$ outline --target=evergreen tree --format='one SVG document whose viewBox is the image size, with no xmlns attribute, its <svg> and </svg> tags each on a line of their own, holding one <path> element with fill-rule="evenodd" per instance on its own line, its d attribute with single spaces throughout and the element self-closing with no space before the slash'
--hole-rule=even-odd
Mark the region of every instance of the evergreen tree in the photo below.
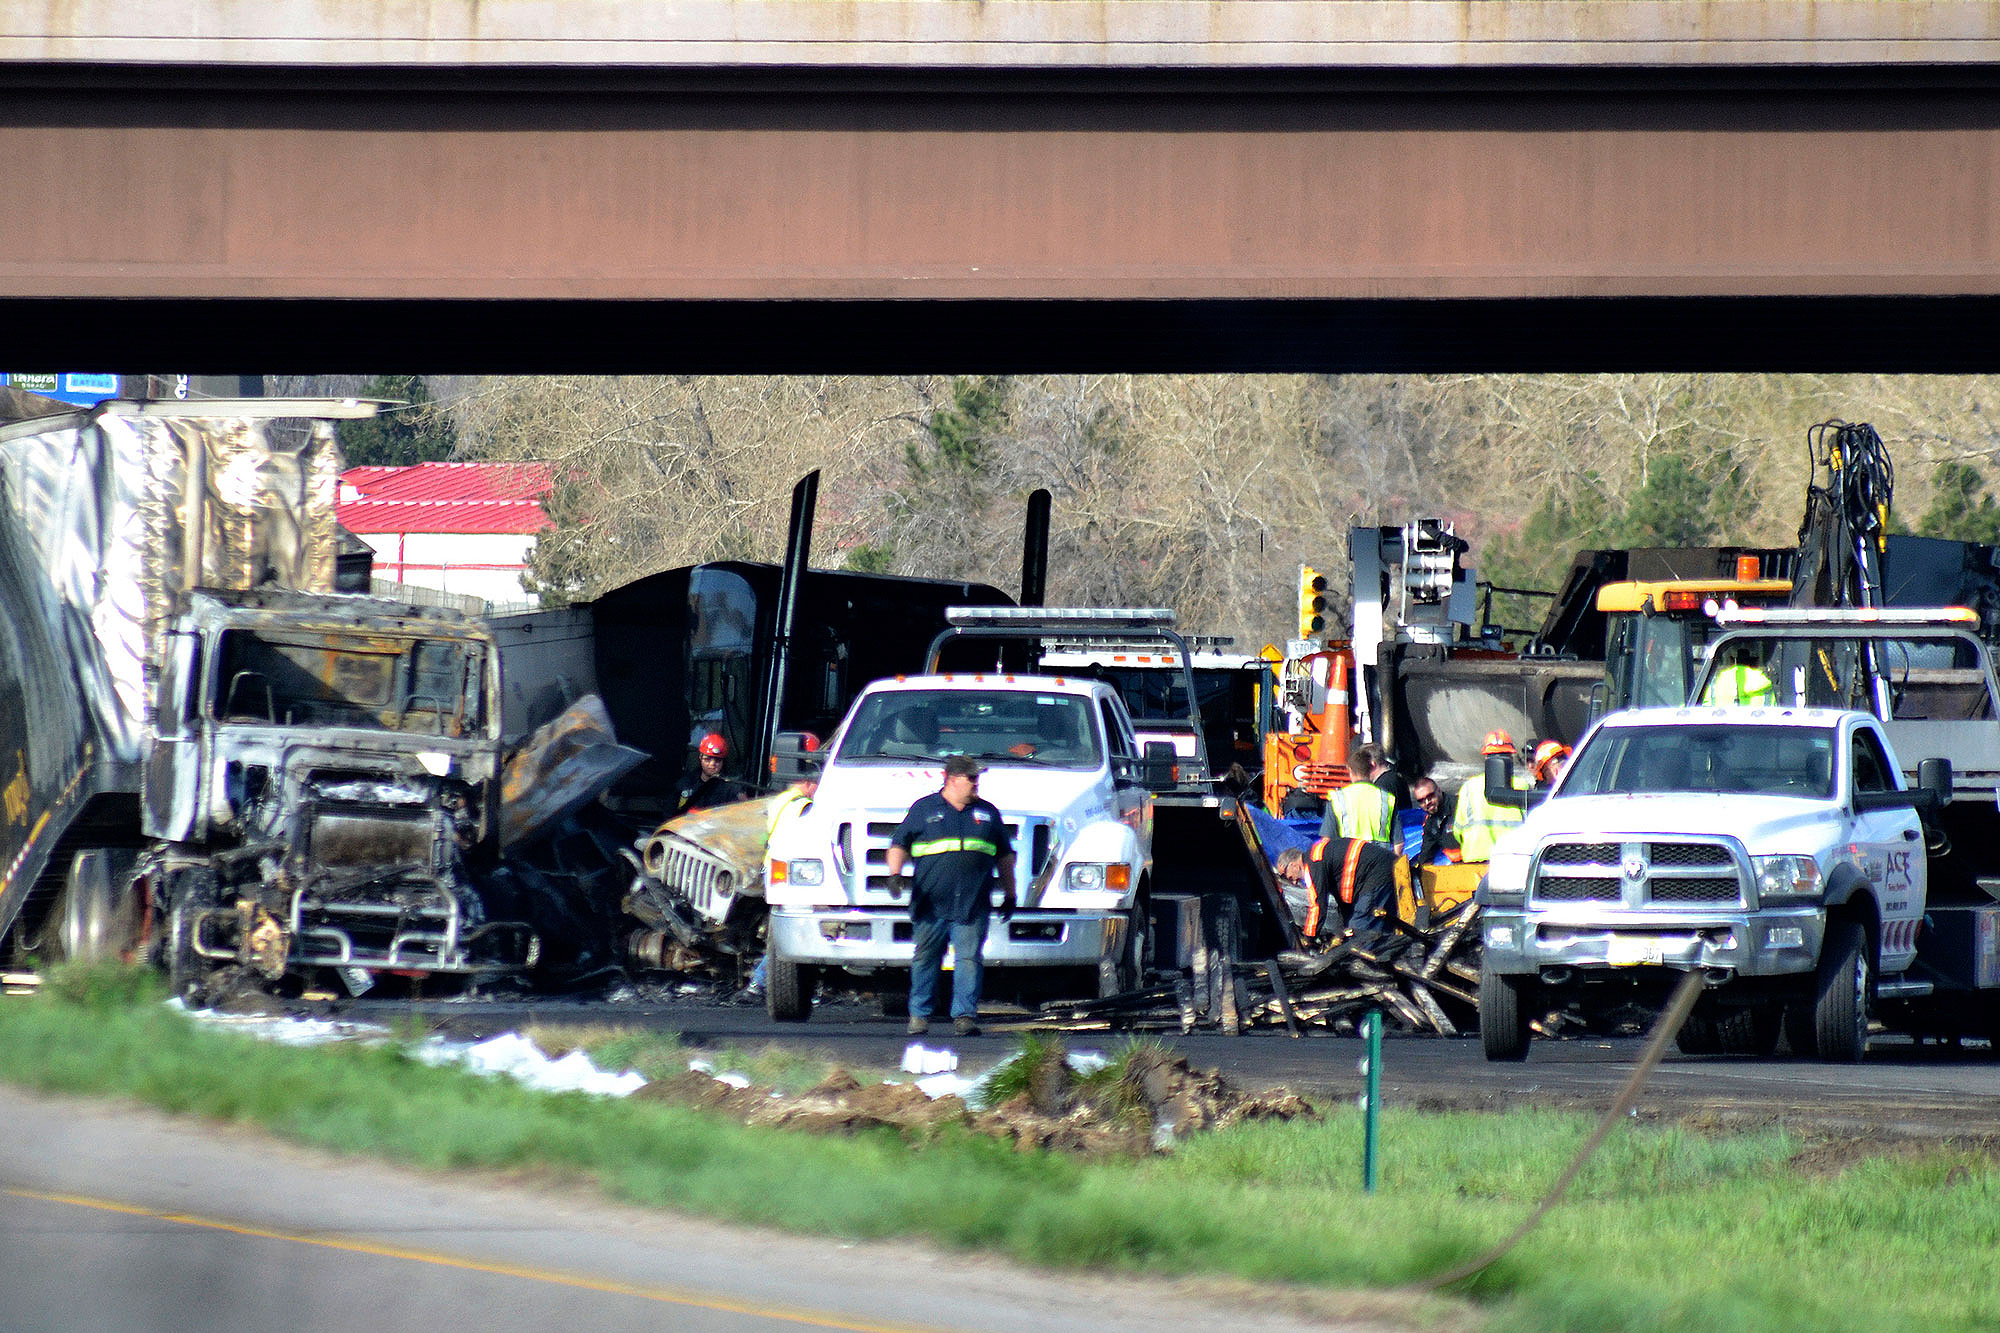
<svg viewBox="0 0 2000 1333">
<path fill-rule="evenodd" d="M 384 408 L 376 417 L 341 422 L 337 432 L 347 466 L 406 466 L 414 463 L 451 460 L 457 448 L 456 434 L 448 417 L 433 400 L 422 376 L 375 376 L 358 392 L 360 397 L 403 401 L 407 406 Z"/>
</svg>

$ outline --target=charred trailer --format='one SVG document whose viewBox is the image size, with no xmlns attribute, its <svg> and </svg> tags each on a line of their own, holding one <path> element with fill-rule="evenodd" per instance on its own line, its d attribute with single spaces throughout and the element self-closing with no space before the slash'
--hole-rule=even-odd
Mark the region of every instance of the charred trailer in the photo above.
<svg viewBox="0 0 2000 1333">
<path fill-rule="evenodd" d="M 771 786 L 772 774 L 735 767 L 759 748 L 758 735 L 767 711 L 770 669 L 778 633 L 782 568 L 772 564 L 726 561 L 669 570 L 642 578 L 573 607 L 494 618 L 493 625 L 506 665 L 506 730 L 511 739 L 543 724 L 581 696 L 596 692 L 603 700 L 619 741 L 651 756 L 612 791 L 608 802 L 643 822 L 669 816 L 682 778 L 696 770 L 695 748 L 709 732 L 723 735 L 731 757 L 730 775 L 755 788 Z M 947 606 L 1012 606 L 1007 593 L 985 584 L 813 570 L 803 576 L 776 730 L 830 736 L 852 699 L 869 681 L 921 670 L 926 645 L 944 626 Z"/>
</svg>

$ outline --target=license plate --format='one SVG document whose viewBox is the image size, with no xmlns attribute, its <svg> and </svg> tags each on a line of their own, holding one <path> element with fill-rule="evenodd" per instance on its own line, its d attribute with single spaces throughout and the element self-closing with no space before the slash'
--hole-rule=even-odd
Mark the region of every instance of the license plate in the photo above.
<svg viewBox="0 0 2000 1333">
<path fill-rule="evenodd" d="M 1655 939 L 1628 937 L 1614 935 L 1609 939 L 1607 947 L 1607 962 L 1612 965 L 1658 965 L 1664 961 L 1664 948 L 1661 942 Z"/>
</svg>

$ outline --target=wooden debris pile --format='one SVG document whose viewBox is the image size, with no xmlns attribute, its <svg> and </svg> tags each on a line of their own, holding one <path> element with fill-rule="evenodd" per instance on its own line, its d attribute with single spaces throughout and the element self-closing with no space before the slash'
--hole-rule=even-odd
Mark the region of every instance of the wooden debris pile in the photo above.
<svg viewBox="0 0 2000 1333">
<path fill-rule="evenodd" d="M 1421 928 L 1399 923 L 1393 935 L 1343 938 L 1321 953 L 1283 953 L 1273 960 L 1247 961 L 1237 956 L 1233 932 L 1206 929 L 1189 972 L 1169 974 L 1150 987 L 1101 999 L 1057 1002 L 1045 1005 L 1038 1026 L 1068 1030 L 1112 1029 L 1186 1031 L 1209 1025 L 1231 1034 L 1252 1026 L 1285 1025 L 1296 1037 L 1312 1026 L 1350 1032 L 1370 1009 L 1380 1009 L 1390 1031 L 1455 1036 L 1477 1028 L 1479 935 L 1477 908 L 1468 900 Z"/>
</svg>

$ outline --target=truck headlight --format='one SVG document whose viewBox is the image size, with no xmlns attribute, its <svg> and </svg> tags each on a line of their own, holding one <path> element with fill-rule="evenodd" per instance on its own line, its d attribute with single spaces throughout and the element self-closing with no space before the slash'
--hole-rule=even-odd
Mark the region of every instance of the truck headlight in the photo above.
<svg viewBox="0 0 2000 1333">
<path fill-rule="evenodd" d="M 1480 891 L 1482 903 L 1493 905 L 1515 905 L 1525 900 L 1531 855 L 1525 853 L 1496 851 L 1490 861 L 1484 883 Z"/>
<path fill-rule="evenodd" d="M 1130 882 L 1130 868 L 1122 864 L 1081 863 L 1070 866 L 1066 876 L 1066 888 L 1073 890 L 1087 891 L 1108 888 L 1121 891 L 1128 887 Z"/>
<path fill-rule="evenodd" d="M 1760 901 L 1814 897 L 1822 892 L 1822 874 L 1814 857 L 1799 855 L 1773 855 L 1752 858 Z"/>
<path fill-rule="evenodd" d="M 774 860 L 770 862 L 768 880 L 772 883 L 787 883 L 808 887 L 821 885 L 824 880 L 824 865 L 822 860 L 817 858 L 801 858 L 788 861 Z"/>
</svg>

